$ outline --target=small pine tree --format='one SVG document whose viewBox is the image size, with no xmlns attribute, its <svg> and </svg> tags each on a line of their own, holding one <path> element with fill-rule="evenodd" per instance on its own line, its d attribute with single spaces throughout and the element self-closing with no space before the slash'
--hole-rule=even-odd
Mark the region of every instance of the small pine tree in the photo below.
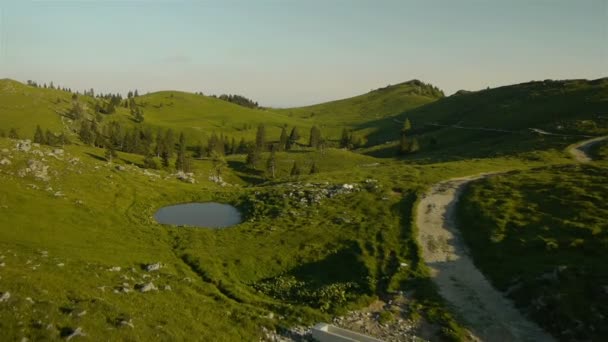
<svg viewBox="0 0 608 342">
<path fill-rule="evenodd" d="M 290 175 L 293 176 L 299 176 L 301 174 L 301 170 L 297 162 L 298 161 L 294 161 L 294 163 L 291 170 Z"/>
<path fill-rule="evenodd" d="M 176 170 L 181 171 L 185 171 L 186 161 L 185 163 L 186 155 L 186 143 L 184 134 L 181 132 L 179 138 L 179 142 L 178 151 L 175 164 Z"/>
<path fill-rule="evenodd" d="M 144 157 L 143 164 L 144 168 L 151 169 L 156 169 L 159 167 L 154 159 L 154 155 L 150 149 L 147 152 Z"/>
<path fill-rule="evenodd" d="M 33 141 L 34 143 L 43 144 L 45 143 L 45 140 L 43 132 L 40 126 L 38 125 L 37 125 Z"/>
<path fill-rule="evenodd" d="M 168 152 L 166 149 L 161 152 L 161 162 L 163 167 L 169 167 L 169 163 L 170 157 Z"/>
<path fill-rule="evenodd" d="M 106 144 L 105 154 L 105 159 L 110 163 L 112 163 L 113 159 L 117 157 L 117 154 L 113 146 L 114 145 L 107 143 L 109 144 Z"/>
<path fill-rule="evenodd" d="M 342 135 L 340 141 L 340 147 L 342 148 L 346 148 L 348 149 L 352 147 L 352 135 L 345 127 L 342 132 Z"/>
<path fill-rule="evenodd" d="M 214 151 L 211 155 L 212 162 L 214 171 L 215 171 L 215 175 L 219 181 L 222 175 L 222 170 L 226 167 L 227 163 L 223 155 Z"/>
<path fill-rule="evenodd" d="M 290 134 L 286 147 L 286 150 L 290 150 L 297 142 L 300 138 L 300 136 L 297 127 L 293 127 Z"/>
<path fill-rule="evenodd" d="M 16 129 L 15 128 L 11 128 L 9 132 L 8 137 L 12 139 L 19 139 L 19 136 Z"/>
<path fill-rule="evenodd" d="M 313 163 L 310 169 L 310 174 L 315 174 L 319 172 L 319 170 L 317 166 L 316 162 L 313 162 Z"/>
<path fill-rule="evenodd" d="M 43 143 L 50 146 L 53 146 L 58 142 L 56 137 L 48 128 L 45 133 L 44 141 Z"/>
<path fill-rule="evenodd" d="M 265 126 L 262 124 L 260 124 L 257 129 L 256 136 L 256 148 L 260 151 L 264 151 L 266 147 L 266 145 Z"/>
<path fill-rule="evenodd" d="M 260 153 L 254 146 L 250 147 L 247 154 L 246 161 L 247 166 L 248 166 L 253 169 L 256 169 L 259 162 L 260 157 Z"/>
<path fill-rule="evenodd" d="M 309 146 L 314 148 L 318 148 L 321 144 L 321 139 L 322 141 L 320 130 L 315 126 L 313 126 L 310 131 Z"/>
<path fill-rule="evenodd" d="M 92 144 L 94 136 L 90 128 L 90 124 L 85 120 L 86 121 L 82 121 L 81 126 L 79 131 L 79 135 L 82 142 L 88 145 Z"/>
<path fill-rule="evenodd" d="M 276 165 L 277 167 L 276 154 L 274 149 L 273 149 L 267 161 L 266 165 L 269 176 L 273 179 L 276 177 Z"/>
<path fill-rule="evenodd" d="M 279 147 L 278 145 L 279 151 L 283 151 L 287 149 L 288 139 L 288 137 L 286 131 L 286 127 L 282 127 L 281 134 L 279 140 Z"/>
</svg>

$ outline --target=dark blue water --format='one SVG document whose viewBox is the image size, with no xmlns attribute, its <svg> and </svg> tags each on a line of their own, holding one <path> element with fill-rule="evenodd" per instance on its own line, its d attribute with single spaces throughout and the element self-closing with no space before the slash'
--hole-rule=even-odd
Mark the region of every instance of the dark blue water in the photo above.
<svg viewBox="0 0 608 342">
<path fill-rule="evenodd" d="M 212 202 L 205 203 L 192 203 L 182 204 L 164 207 L 160 209 L 155 213 L 154 217 L 156 221 L 162 224 L 180 225 L 211 228 L 222 228 L 232 226 L 241 223 L 241 213 L 234 207 L 230 205 Z"/>
</svg>

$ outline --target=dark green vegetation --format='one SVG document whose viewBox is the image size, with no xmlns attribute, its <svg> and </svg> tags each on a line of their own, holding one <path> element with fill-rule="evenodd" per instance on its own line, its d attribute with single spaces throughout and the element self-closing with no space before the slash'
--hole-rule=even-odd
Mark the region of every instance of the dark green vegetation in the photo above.
<svg viewBox="0 0 608 342">
<path fill-rule="evenodd" d="M 448 160 L 476 157 L 488 157 L 521 153 L 558 147 L 573 141 L 582 139 L 580 135 L 602 135 L 608 133 L 608 119 L 606 119 L 606 102 L 608 98 L 608 78 L 591 81 L 584 80 L 531 82 L 512 86 L 507 86 L 446 97 L 427 105 L 413 109 L 396 116 L 362 124 L 360 128 L 374 127 L 378 130 L 367 138 L 368 142 L 381 143 L 388 141 L 396 141 L 399 137 L 402 123 L 408 118 L 412 121 L 411 136 L 417 137 L 422 150 L 428 151 L 427 157 L 429 161 Z M 371 148 L 369 153 L 378 156 L 391 156 L 395 154 L 397 143 Z M 573 136 L 544 135 L 530 130 L 531 127 L 552 133 Z"/>
<path fill-rule="evenodd" d="M 529 131 L 528 126 L 568 134 L 605 134 L 607 122 L 600 117 L 608 99 L 608 81 L 536 82 L 446 97 L 436 88 L 416 80 L 387 87 L 357 97 L 302 108 L 284 109 L 261 108 L 244 98 L 223 99 L 175 91 L 142 94 L 94 96 L 92 89 L 82 94 L 2 80 L 0 84 L 0 163 L 0 190 L 0 295 L 9 292 L 11 297 L 0 303 L 0 330 L 7 339 L 51 339 L 72 334 L 80 327 L 91 339 L 187 339 L 192 336 L 214 341 L 255 340 L 261 335 L 261 327 L 288 327 L 311 324 L 362 306 L 400 291 L 406 292 L 410 310 L 406 319 L 426 320 L 435 337 L 457 340 L 466 336 L 433 287 L 414 240 L 412 215 L 417 198 L 430 185 L 443 179 L 491 171 L 525 170 L 551 164 L 565 165 L 573 162 L 561 149 L 580 137 L 543 135 Z M 151 216 L 160 207 L 176 203 L 214 201 L 233 204 L 243 211 L 245 222 L 230 229 L 214 230 L 161 226 Z M 432 126 L 428 123 L 459 124 L 463 126 L 483 126 L 515 131 L 501 133 Z M 6 137 L 34 139 L 42 145 L 27 152 L 16 151 L 17 140 Z M 144 266 L 160 261 L 162 269 L 148 273 Z M 151 282 L 159 290 L 139 291 Z M 597 145 L 597 155 L 602 155 L 603 145 Z"/>
<path fill-rule="evenodd" d="M 476 264 L 491 280 L 496 287 L 507 292 L 517 305 L 556 337 L 563 340 L 601 340 L 608 335 L 606 320 L 608 316 L 608 266 L 604 260 L 608 247 L 608 168 L 595 165 L 569 165 L 556 167 L 548 167 L 496 176 L 472 184 L 466 192 L 459 207 L 460 227 L 470 247 Z"/>
</svg>

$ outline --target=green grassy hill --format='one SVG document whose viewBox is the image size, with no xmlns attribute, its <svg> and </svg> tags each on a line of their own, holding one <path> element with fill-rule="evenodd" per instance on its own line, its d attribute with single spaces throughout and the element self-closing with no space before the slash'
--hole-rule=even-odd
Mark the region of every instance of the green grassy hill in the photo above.
<svg viewBox="0 0 608 342">
<path fill-rule="evenodd" d="M 530 315 L 554 336 L 562 340 L 602 340 L 608 333 L 606 318 L 608 314 L 608 293 L 606 288 L 608 272 L 604 257 L 608 247 L 608 206 L 606 200 L 608 193 L 608 168 L 591 165 L 549 167 L 497 176 L 473 183 L 466 192 L 458 208 L 461 229 L 471 250 L 475 262 L 497 288 L 507 291 L 516 304 Z"/>
<path fill-rule="evenodd" d="M 7 132 L 10 128 L 14 128 L 18 129 L 18 133 L 24 136 L 32 136 L 37 124 L 57 132 L 61 131 L 63 127 L 60 114 L 66 111 L 70 106 L 71 98 L 71 94 L 63 91 L 52 89 L 48 89 L 34 88 L 19 82 L 3 78 L 0 82 L 0 128 Z"/>
<path fill-rule="evenodd" d="M 411 120 L 413 128 L 409 135 L 418 139 L 423 151 L 438 151 L 434 154 L 452 155 L 456 158 L 494 155 L 498 153 L 512 153 L 554 147 L 562 147 L 581 137 L 566 137 L 558 135 L 542 135 L 532 132 L 529 128 L 535 128 L 562 135 L 601 135 L 608 132 L 608 119 L 602 119 L 608 111 L 608 78 L 591 81 L 580 80 L 530 82 L 474 92 L 463 92 L 399 114 L 395 116 L 362 124 L 357 128 L 365 129 L 371 126 L 376 128 L 376 132 L 368 138 L 373 145 L 398 139 L 402 123 L 407 117 Z M 395 155 L 394 144 L 380 149 L 375 149 L 372 153 L 376 155 Z"/>
<path fill-rule="evenodd" d="M 105 150 L 82 143 L 76 133 L 80 123 L 96 118 L 95 105 L 106 101 L 82 95 L 76 100 L 85 107 L 85 116 L 72 123 L 68 114 L 73 104 L 72 93 L 30 86 L 4 79 L 0 83 L 0 130 L 18 129 L 22 138 L 32 138 L 37 124 L 56 132 L 71 131 L 72 145 L 34 146 L 27 153 L 16 148 L 18 141 L 0 137 L 0 249 L 0 330 L 6 339 L 52 340 L 67 337 L 79 329 L 95 340 L 185 340 L 194 336 L 213 341 L 260 340 L 262 328 L 285 328 L 325 321 L 376 301 L 405 296 L 405 310 L 382 309 L 384 319 L 420 327 L 430 340 L 463 340 L 466 336 L 437 292 L 423 263 L 412 230 L 417 199 L 429 186 L 441 180 L 485 172 L 521 170 L 556 165 L 530 183 L 553 189 L 552 181 L 564 183 L 558 190 L 566 197 L 582 199 L 572 204 L 581 210 L 580 222 L 594 224 L 592 202 L 606 189 L 593 186 L 605 179 L 605 161 L 594 162 L 592 166 L 572 167 L 572 158 L 556 148 L 581 138 L 532 134 L 529 127 L 569 134 L 599 134 L 606 131 L 607 80 L 528 83 L 443 98 L 437 89 L 416 80 L 380 89 L 353 98 L 295 109 L 249 109 L 211 97 L 167 90 L 135 98 L 145 117 L 143 125 L 133 121 L 129 109 L 120 105 L 114 114 L 100 114 L 102 126 L 114 120 L 123 123 L 120 145 L 132 135 L 123 126 L 139 127 L 140 141 L 144 128 L 168 128 L 186 133 L 194 184 L 177 180 L 175 153 L 164 168 L 154 156 L 158 169 L 145 168 L 144 155 L 120 152 L 108 163 Z M 276 153 L 276 178 L 271 179 L 268 169 L 269 151 L 262 152 L 256 169 L 247 166 L 245 154 L 227 155 L 221 173 L 224 183 L 214 181 L 218 159 L 194 157 L 192 145 L 214 133 L 253 141 L 259 122 L 267 126 L 267 140 L 278 140 L 280 126 L 299 127 L 303 145 L 313 124 L 321 127 L 323 136 L 336 140 L 344 127 L 369 135 L 369 148 L 351 151 L 328 146 L 319 150 L 302 146 Z M 160 225 L 152 217 L 158 208 L 176 203 L 208 201 L 231 203 L 243 212 L 244 222 L 234 227 L 218 230 Z M 403 158 L 376 158 L 383 154 L 395 157 L 393 143 L 406 116 L 412 120 L 411 136 L 420 139 L 422 151 Z M 484 203 L 476 203 L 488 193 L 469 199 L 470 211 L 480 210 L 498 230 L 513 231 Z M 502 133 L 434 126 L 425 123 L 500 128 L 515 132 Z M 568 212 L 560 204 L 547 208 L 540 205 L 530 208 L 546 219 L 553 211 Z M 505 211 L 523 225 L 535 223 L 509 210 L 526 204 L 508 202 Z M 553 238 L 543 230 L 530 239 L 550 247 Z M 146 272 L 145 265 L 162 262 L 161 271 Z M 606 156 L 604 142 L 591 151 L 598 157 Z M 141 286 L 152 282 L 158 289 L 142 293 Z M 289 174 L 296 161 L 303 172 L 299 176 Z M 485 244 L 475 252 L 494 254 Z M 497 197 L 512 185 L 498 186 Z M 308 174 L 314 162 L 320 172 Z M 572 227 L 566 218 L 554 222 Z"/>
<path fill-rule="evenodd" d="M 417 80 L 410 81 L 374 90 L 362 95 L 335 101 L 297 108 L 278 109 L 277 112 L 285 114 L 293 118 L 299 118 L 323 127 L 358 127 L 364 123 L 395 115 L 411 109 L 416 108 L 435 101 L 443 96 L 443 93 L 434 87 Z M 365 130 L 364 133 L 372 132 L 374 128 Z"/>
<path fill-rule="evenodd" d="M 418 81 L 412 81 L 379 89 L 356 97 L 306 107 L 286 109 L 273 109 L 269 108 L 251 109 L 212 97 L 177 91 L 164 91 L 138 96 L 135 100 L 137 104 L 144 112 L 144 125 L 154 128 L 171 128 L 177 131 L 183 131 L 191 142 L 206 141 L 212 133 L 222 134 L 239 139 L 253 140 L 258 124 L 265 124 L 269 141 L 278 140 L 281 128 L 286 125 L 290 130 L 294 126 L 299 128 L 302 143 L 307 143 L 309 129 L 314 125 L 320 127 L 325 138 L 331 140 L 338 140 L 344 128 L 354 129 L 360 124 L 395 114 L 432 102 L 443 95 L 438 89 Z M 31 137 L 37 124 L 57 132 L 68 125 L 62 125 L 61 117 L 71 108 L 71 94 L 60 90 L 33 87 L 11 80 L 0 80 L 0 126 L 7 130 L 13 127 L 18 128 L 21 135 Z M 129 125 L 134 125 L 129 109 L 119 105 L 114 114 L 102 115 L 104 122 L 116 121 Z M 87 96 L 80 96 L 78 101 L 84 104 L 89 114 L 93 117 L 95 102 L 104 102 Z M 360 130 L 359 135 L 361 137 L 375 131 L 373 127 Z"/>
</svg>

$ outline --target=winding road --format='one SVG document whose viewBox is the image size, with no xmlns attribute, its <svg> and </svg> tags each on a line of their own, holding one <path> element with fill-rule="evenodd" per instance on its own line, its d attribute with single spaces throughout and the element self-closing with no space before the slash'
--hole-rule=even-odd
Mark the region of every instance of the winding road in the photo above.
<svg viewBox="0 0 608 342">
<path fill-rule="evenodd" d="M 608 139 L 608 136 L 601 136 L 603 137 L 598 137 L 591 139 L 582 141 L 574 144 L 568 147 L 567 150 L 578 162 L 584 163 L 592 161 L 592 157 L 588 153 L 590 148 L 597 143 L 606 139 Z"/>
<path fill-rule="evenodd" d="M 554 339 L 537 325 L 521 314 L 504 294 L 494 288 L 486 278 L 475 266 L 460 233 L 455 226 L 454 211 L 461 194 L 468 183 L 493 174 L 483 174 L 452 179 L 434 185 L 421 199 L 418 206 L 416 223 L 418 228 L 417 239 L 421 248 L 423 258 L 429 269 L 432 279 L 438 287 L 440 293 L 467 324 L 469 329 L 476 339 L 484 341 L 554 341 Z M 578 162 L 587 162 L 592 160 L 587 152 L 590 146 L 608 137 L 606 136 L 583 141 L 566 148 Z"/>
</svg>

